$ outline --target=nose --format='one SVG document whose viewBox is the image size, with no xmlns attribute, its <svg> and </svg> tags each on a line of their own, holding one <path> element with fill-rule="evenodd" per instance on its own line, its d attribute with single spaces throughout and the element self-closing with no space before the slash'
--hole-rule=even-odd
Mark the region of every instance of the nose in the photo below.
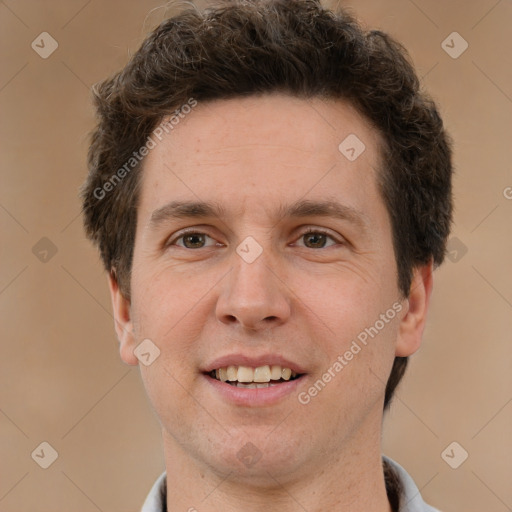
<svg viewBox="0 0 512 512">
<path fill-rule="evenodd" d="M 238 325 L 245 330 L 256 331 L 281 325 L 287 321 L 291 313 L 290 299 L 291 293 L 277 267 L 270 262 L 264 252 L 252 263 L 245 262 L 237 253 L 233 254 L 233 268 L 222 282 L 222 286 L 216 307 L 216 315 L 219 321 L 231 326 Z"/>
</svg>

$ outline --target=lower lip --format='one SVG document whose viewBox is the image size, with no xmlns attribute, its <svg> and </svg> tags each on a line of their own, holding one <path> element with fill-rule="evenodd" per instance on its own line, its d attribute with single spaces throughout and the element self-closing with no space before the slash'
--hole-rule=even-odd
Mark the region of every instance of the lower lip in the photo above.
<svg viewBox="0 0 512 512">
<path fill-rule="evenodd" d="M 297 395 L 297 388 L 305 376 L 303 375 L 296 379 L 264 388 L 244 388 L 231 385 L 213 378 L 208 375 L 203 375 L 209 385 L 226 400 L 235 405 L 241 406 L 254 407 L 271 405 L 277 403 L 285 397 L 295 393 Z"/>
</svg>

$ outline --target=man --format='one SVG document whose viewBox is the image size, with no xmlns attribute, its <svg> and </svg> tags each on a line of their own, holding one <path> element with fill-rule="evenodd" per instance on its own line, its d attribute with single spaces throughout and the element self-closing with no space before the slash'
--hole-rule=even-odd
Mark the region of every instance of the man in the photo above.
<svg viewBox="0 0 512 512">
<path fill-rule="evenodd" d="M 410 356 L 419 348 L 433 285 L 433 268 L 442 262 L 452 217 L 450 144 L 435 106 L 422 91 L 404 50 L 385 33 L 363 31 L 347 13 L 325 11 L 316 0 L 231 1 L 205 11 L 188 9 L 160 24 L 123 70 L 94 89 L 99 119 L 89 152 L 89 176 L 82 190 L 86 231 L 99 248 L 108 274 L 122 361 L 139 365 L 146 390 L 162 426 L 166 472 L 158 479 L 143 507 L 143 511 L 309 511 L 338 510 L 346 512 L 432 511 L 405 470 L 381 453 L 381 422 Z"/>
</svg>

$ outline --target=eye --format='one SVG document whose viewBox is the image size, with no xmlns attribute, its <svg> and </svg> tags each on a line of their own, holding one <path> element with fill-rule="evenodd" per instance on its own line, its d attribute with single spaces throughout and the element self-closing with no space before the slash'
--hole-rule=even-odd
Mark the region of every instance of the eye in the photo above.
<svg viewBox="0 0 512 512">
<path fill-rule="evenodd" d="M 177 245 L 186 249 L 200 249 L 209 246 L 205 245 L 206 239 L 214 240 L 210 236 L 205 233 L 196 231 L 186 231 L 188 232 L 183 232 L 178 236 L 174 238 L 166 244 L 168 246 Z M 176 242 L 183 240 L 183 244 L 179 244 Z M 218 244 L 209 244 L 212 245 L 220 245 Z"/>
<path fill-rule="evenodd" d="M 190 230 L 190 231 L 182 232 L 165 244 L 167 247 L 175 245 L 187 249 L 200 249 L 217 245 L 218 246 L 223 245 L 218 243 L 210 236 L 203 232 Z M 311 228 L 300 235 L 299 240 L 304 239 L 306 248 L 319 249 L 325 248 L 329 238 L 333 242 L 329 245 L 341 244 L 342 242 L 335 239 L 333 235 L 324 230 L 316 228 Z M 206 244 L 207 239 L 211 240 L 215 243 Z"/>
<path fill-rule="evenodd" d="M 335 243 L 330 245 L 335 245 L 339 243 L 329 232 L 316 228 L 309 228 L 306 232 L 302 233 L 298 240 L 303 239 L 305 240 L 306 247 L 316 249 L 320 248 L 325 248 L 327 239 L 330 239 Z"/>
</svg>

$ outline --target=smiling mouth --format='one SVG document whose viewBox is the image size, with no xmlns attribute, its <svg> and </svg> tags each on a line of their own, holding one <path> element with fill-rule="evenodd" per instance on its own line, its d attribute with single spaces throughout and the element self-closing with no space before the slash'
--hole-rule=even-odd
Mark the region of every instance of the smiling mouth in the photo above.
<svg viewBox="0 0 512 512">
<path fill-rule="evenodd" d="M 264 388 L 276 386 L 282 383 L 298 379 L 302 376 L 289 368 L 278 365 L 265 365 L 254 368 L 246 366 L 238 366 L 230 365 L 230 366 L 219 368 L 206 373 L 212 378 L 236 387 L 245 388 Z"/>
</svg>

